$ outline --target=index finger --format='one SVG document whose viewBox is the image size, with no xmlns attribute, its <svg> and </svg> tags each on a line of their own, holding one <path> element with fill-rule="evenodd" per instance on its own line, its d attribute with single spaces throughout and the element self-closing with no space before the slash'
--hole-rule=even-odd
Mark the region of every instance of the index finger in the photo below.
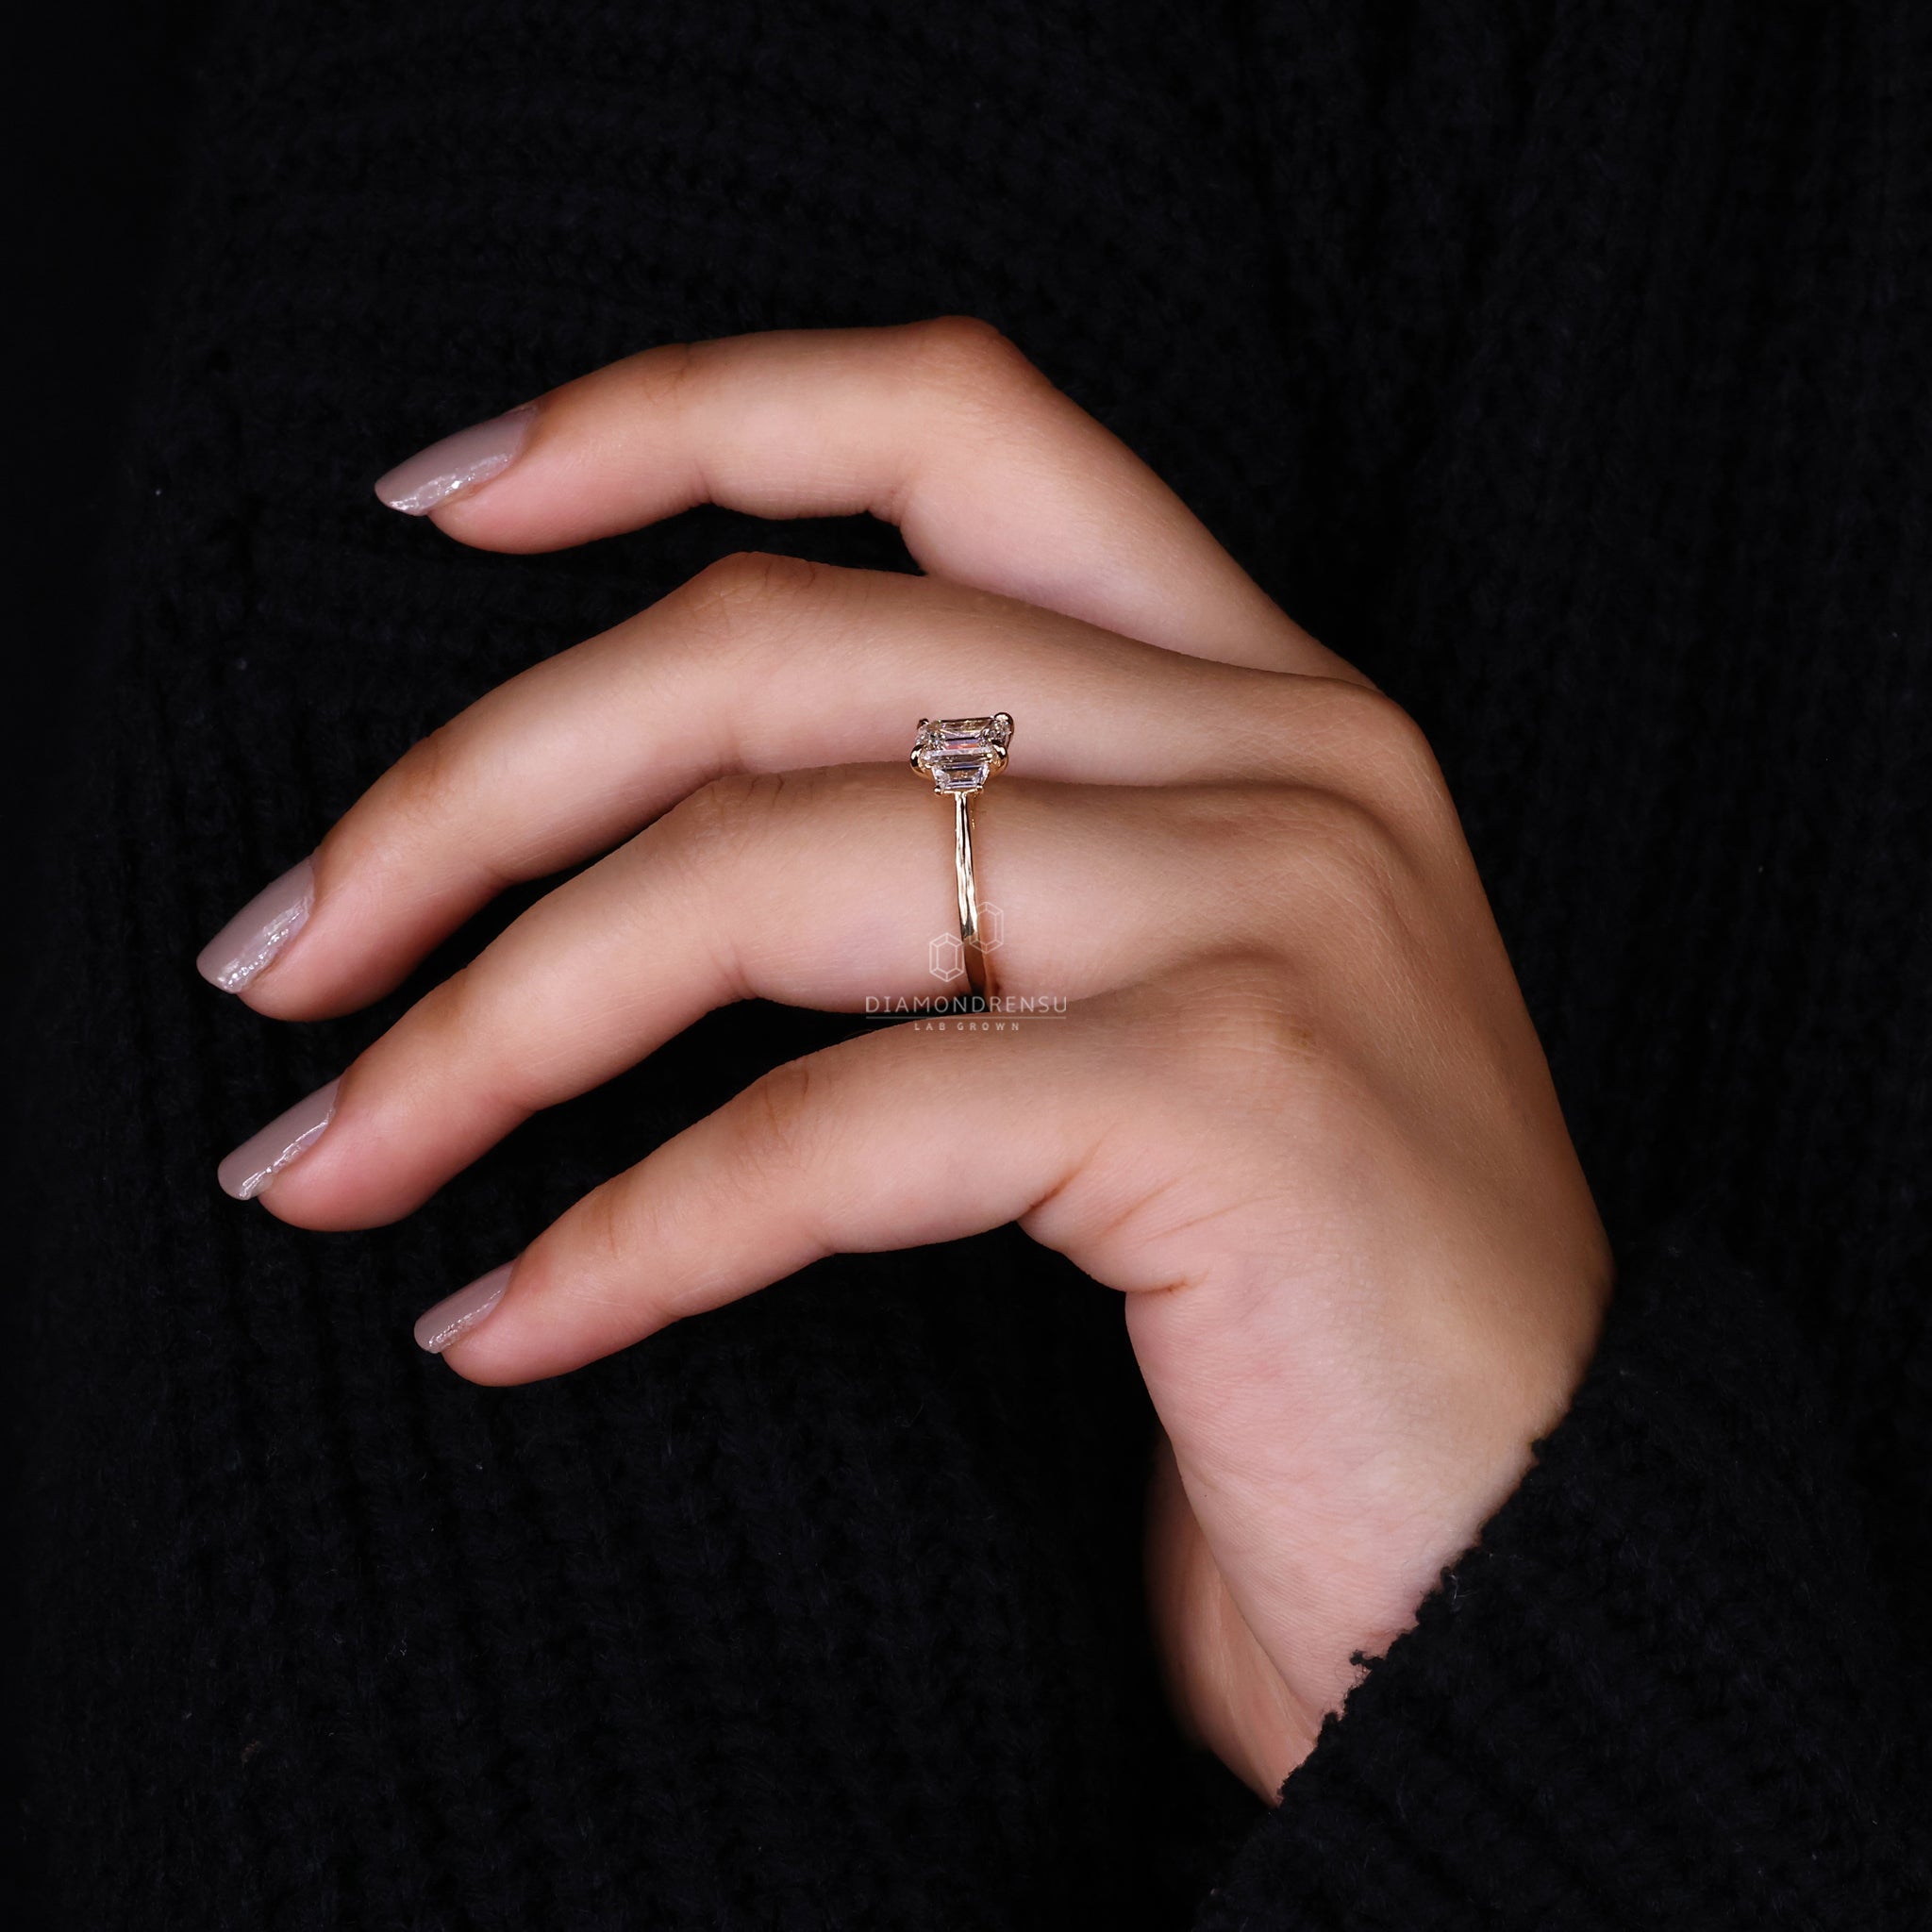
<svg viewBox="0 0 1932 1932">
<path fill-rule="evenodd" d="M 444 441 L 383 476 L 376 493 L 468 544 L 502 551 L 544 552 L 634 529 L 706 502 L 772 519 L 868 512 L 898 525 L 914 558 L 931 574 L 1041 606 L 1173 650 L 1253 667 L 1340 675 L 1347 667 L 1287 618 L 1149 466 L 1057 388 L 993 327 L 965 317 L 889 327 L 765 333 L 650 349 L 561 386 L 518 411 Z"/>
</svg>

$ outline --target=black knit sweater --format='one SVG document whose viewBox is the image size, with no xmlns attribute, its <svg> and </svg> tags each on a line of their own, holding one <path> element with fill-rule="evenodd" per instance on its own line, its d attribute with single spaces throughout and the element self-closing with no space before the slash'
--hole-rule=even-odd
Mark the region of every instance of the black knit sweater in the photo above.
<svg viewBox="0 0 1932 1932">
<path fill-rule="evenodd" d="M 42 989 L 29 1469 L 28 1825 L 61 1925 L 80 1928 L 1319 1927 L 1324 1929 L 1923 1927 L 1932 1488 L 1932 808 L 1925 695 L 1932 582 L 1932 13 L 1913 1 L 1296 0 L 1244 6 L 527 5 L 256 0 L 213 36 L 115 575 L 111 697 L 64 841 Z M 1137 1546 L 1150 1420 L 1113 1296 L 1009 1230 L 920 1259 L 840 1260 L 552 1385 L 479 1391 L 413 1348 L 410 1318 L 767 1066 L 859 1023 L 757 1006 L 721 1013 L 608 1089 L 537 1121 L 394 1229 L 318 1237 L 219 1194 L 215 1158 L 349 1057 L 515 908 L 491 915 L 378 1011 L 322 1025 L 267 1024 L 194 976 L 195 948 L 420 735 L 484 691 L 746 544 L 898 567 L 897 539 L 871 524 L 761 525 L 714 512 L 548 558 L 475 555 L 376 506 L 369 479 L 417 444 L 647 343 L 778 326 L 883 324 L 953 310 L 988 317 L 1158 469 L 1288 609 L 1418 716 L 1446 769 L 1621 1261 L 1601 1354 L 1535 1469 L 1267 1810 L 1177 1738 L 1157 1691 Z"/>
</svg>

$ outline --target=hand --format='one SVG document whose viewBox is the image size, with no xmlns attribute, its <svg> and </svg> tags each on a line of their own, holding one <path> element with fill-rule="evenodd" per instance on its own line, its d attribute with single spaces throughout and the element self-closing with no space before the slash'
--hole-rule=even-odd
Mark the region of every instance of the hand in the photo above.
<svg viewBox="0 0 1932 1932">
<path fill-rule="evenodd" d="M 1154 1616 L 1182 1718 L 1258 1791 L 1273 1793 L 1355 1679 L 1354 1655 L 1382 1651 L 1524 1474 L 1533 1440 L 1559 1418 L 1594 1343 L 1611 1262 L 1543 1060 L 1434 758 L 1405 713 L 1283 616 L 1152 474 L 986 326 L 952 320 L 897 329 L 755 337 L 651 351 L 569 384 L 425 467 L 470 481 L 431 508 L 443 532 L 487 549 L 541 551 L 639 526 L 706 499 L 768 517 L 866 511 L 896 521 L 927 576 L 843 571 L 762 555 L 728 558 L 629 622 L 515 677 L 410 751 L 329 833 L 312 860 L 312 906 L 216 947 L 208 969 L 265 1016 L 313 1019 L 373 1000 L 502 886 L 608 854 L 556 889 L 352 1063 L 332 1097 L 231 1157 L 225 1178 L 304 1228 L 368 1227 L 404 1215 L 528 1115 L 606 1080 L 720 1004 L 750 996 L 857 1012 L 872 998 L 931 995 L 927 942 L 954 927 L 950 811 L 905 764 L 916 720 L 1008 710 L 1018 722 L 1011 761 L 979 803 L 980 890 L 1004 912 L 1003 991 L 1072 1003 L 1004 1032 L 912 1024 L 874 1031 L 784 1066 L 584 1199 L 439 1327 L 458 1374 L 492 1385 L 558 1374 L 840 1252 L 911 1248 L 1014 1221 L 1126 1297 L 1128 1328 L 1166 1437 L 1151 1496 L 1148 1560 Z"/>
</svg>

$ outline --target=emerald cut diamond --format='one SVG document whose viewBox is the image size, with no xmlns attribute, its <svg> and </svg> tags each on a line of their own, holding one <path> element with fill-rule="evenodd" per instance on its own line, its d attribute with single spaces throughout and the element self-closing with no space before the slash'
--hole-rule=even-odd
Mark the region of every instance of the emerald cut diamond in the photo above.
<svg viewBox="0 0 1932 1932">
<path fill-rule="evenodd" d="M 980 790 L 1006 762 L 1014 724 L 1010 715 L 1003 712 L 987 717 L 921 721 L 910 759 L 913 769 L 931 776 L 936 793 L 970 793 Z"/>
</svg>

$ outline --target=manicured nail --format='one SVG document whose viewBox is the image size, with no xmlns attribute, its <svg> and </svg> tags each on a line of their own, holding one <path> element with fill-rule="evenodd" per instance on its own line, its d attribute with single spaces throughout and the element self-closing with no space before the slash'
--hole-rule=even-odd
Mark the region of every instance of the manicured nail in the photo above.
<svg viewBox="0 0 1932 1932">
<path fill-rule="evenodd" d="M 262 1192 L 282 1171 L 318 1141 L 334 1116 L 339 1078 L 301 1101 L 248 1139 L 219 1164 L 218 1178 L 223 1191 L 238 1200 L 251 1200 Z"/>
<path fill-rule="evenodd" d="M 203 976 L 222 990 L 237 992 L 264 969 L 302 929 L 313 906 L 314 877 L 312 859 L 305 858 L 257 895 L 221 929 L 197 957 L 196 965 Z"/>
<path fill-rule="evenodd" d="M 416 1342 L 424 1351 L 440 1356 L 446 1348 L 483 1322 L 495 1308 L 505 1294 L 514 1264 L 507 1262 L 428 1309 L 416 1322 L 413 1332 Z"/>
<path fill-rule="evenodd" d="M 538 412 L 534 403 L 453 434 L 415 455 L 379 478 L 374 490 L 383 504 L 409 515 L 423 515 L 463 491 L 472 490 L 502 474 L 524 449 Z"/>
</svg>

